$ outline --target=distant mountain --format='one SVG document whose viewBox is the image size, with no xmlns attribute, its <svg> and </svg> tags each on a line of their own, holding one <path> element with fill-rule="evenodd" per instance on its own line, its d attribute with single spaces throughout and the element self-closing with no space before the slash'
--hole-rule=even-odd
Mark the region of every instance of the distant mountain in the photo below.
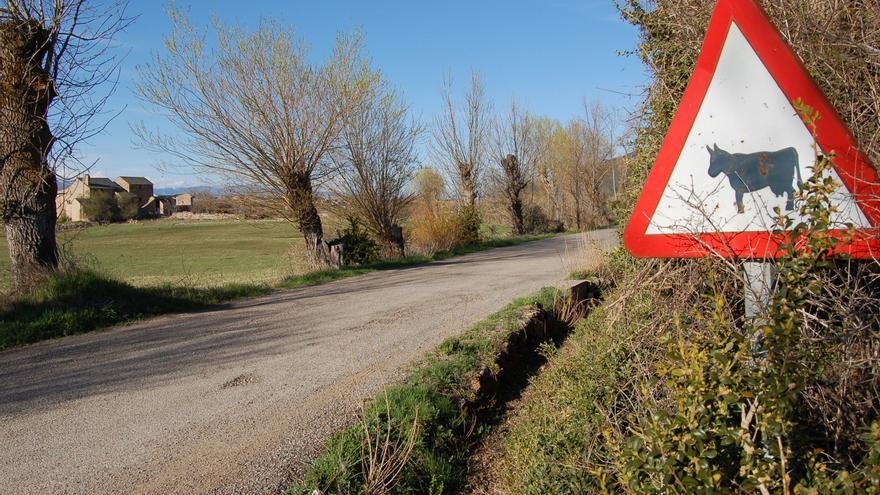
<svg viewBox="0 0 880 495">
<path fill-rule="evenodd" d="M 221 195 L 225 192 L 224 188 L 217 186 L 199 185 L 197 186 L 169 187 L 160 187 L 154 188 L 154 194 L 159 195 L 174 195 L 182 193 L 189 193 L 193 194 L 200 193 L 209 193 L 215 195 Z"/>
<path fill-rule="evenodd" d="M 215 195 L 222 195 L 226 192 L 224 188 L 219 186 L 203 185 L 196 185 L 194 186 L 164 187 L 154 187 L 154 194 L 163 196 L 168 195 L 174 195 L 186 192 L 193 194 L 200 193 L 209 193 Z M 75 179 L 66 180 L 58 178 L 57 182 L 59 191 L 64 189 L 74 182 Z"/>
</svg>

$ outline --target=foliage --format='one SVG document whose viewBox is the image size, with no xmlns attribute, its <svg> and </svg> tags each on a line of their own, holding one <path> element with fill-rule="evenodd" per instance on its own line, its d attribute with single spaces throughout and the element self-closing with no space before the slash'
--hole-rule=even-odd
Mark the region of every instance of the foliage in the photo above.
<svg viewBox="0 0 880 495">
<path fill-rule="evenodd" d="M 641 377 L 657 356 L 656 333 L 662 332 L 666 304 L 673 301 L 658 301 L 657 294 L 638 290 L 626 282 L 607 296 L 607 302 L 593 310 L 587 318 L 577 323 L 574 331 L 553 357 L 545 370 L 535 378 L 524 394 L 521 407 L 515 411 L 504 427 L 508 432 L 497 459 L 491 468 L 498 485 L 489 492 L 540 495 L 552 493 L 597 493 L 602 479 L 594 473 L 604 464 L 606 455 L 601 433 L 606 427 L 606 415 L 625 404 L 632 404 L 631 396 Z"/>
<path fill-rule="evenodd" d="M 451 77 L 444 80 L 443 91 L 444 108 L 442 113 L 436 117 L 434 123 L 433 158 L 442 165 L 453 180 L 458 198 L 463 205 L 474 207 L 480 194 L 488 155 L 488 144 L 491 116 L 491 102 L 487 101 L 484 86 L 478 73 L 472 71 L 470 79 L 470 86 L 460 101 L 454 97 Z"/>
<path fill-rule="evenodd" d="M 121 192 L 116 195 L 116 202 L 117 206 L 116 211 L 117 215 L 116 219 L 121 220 L 129 220 L 138 216 L 140 207 L 139 198 L 135 194 L 127 192 Z"/>
<path fill-rule="evenodd" d="M 537 205 L 530 205 L 525 207 L 523 227 L 524 233 L 529 234 L 534 234 L 557 233 L 563 232 L 565 228 L 561 221 L 557 220 L 552 220 L 545 214 L 543 209 Z"/>
<path fill-rule="evenodd" d="M 227 195 L 216 195 L 210 192 L 198 192 L 193 194 L 193 213 L 221 214 L 235 214 L 239 212 L 237 205 L 233 198 Z"/>
<path fill-rule="evenodd" d="M 90 197 L 81 199 L 82 205 L 82 212 L 87 219 L 94 222 L 105 223 L 113 221 L 118 215 L 116 200 L 112 194 L 98 193 L 93 192 Z"/>
<path fill-rule="evenodd" d="M 421 170 L 415 175 L 414 182 L 416 197 L 410 217 L 409 243 L 415 252 L 429 255 L 454 248 L 457 242 L 455 218 L 443 202 L 443 198 L 446 187 L 442 176 L 434 169 L 427 168 Z"/>
<path fill-rule="evenodd" d="M 135 194 L 127 192 L 120 192 L 116 194 L 96 191 L 92 191 L 91 195 L 87 198 L 79 199 L 82 203 L 82 212 L 89 221 L 100 223 L 105 223 L 128 220 L 138 216 L 140 207 L 138 198 Z"/>
<path fill-rule="evenodd" d="M 479 209 L 476 205 L 462 205 L 457 209 L 455 220 L 455 233 L 457 245 L 468 245 L 477 244 L 481 241 L 480 228 L 482 221 Z"/>
<path fill-rule="evenodd" d="M 215 20 L 210 30 L 191 25 L 185 12 L 171 6 L 168 11 L 172 26 L 163 54 L 155 54 L 149 64 L 139 67 L 140 80 L 134 87 L 141 97 L 161 110 L 175 129 L 171 132 L 149 130 L 142 124 L 134 128 L 140 145 L 175 156 L 182 163 L 211 174 L 228 177 L 232 183 L 273 198 L 283 207 L 284 217 L 294 222 L 307 241 L 304 252 L 307 263 L 314 269 L 330 267 L 322 221 L 316 206 L 315 184 L 336 175 L 329 152 L 341 148 L 340 131 L 368 90 L 375 89 L 380 77 L 361 53 L 361 36 L 340 34 L 327 60 L 317 61 L 309 52 L 306 43 L 286 24 L 263 19 L 254 29 Z M 249 136 L 263 136 L 255 141 Z M 256 81 L 272 81 L 267 85 Z"/>
<path fill-rule="evenodd" d="M 827 233 L 834 211 L 830 197 L 837 187 L 830 175 L 831 157 L 821 157 L 798 194 L 798 216 L 779 217 L 779 236 L 785 255 L 778 262 L 777 288 L 765 314 L 756 319 L 743 318 L 740 265 L 711 260 L 698 264 L 679 262 L 673 277 L 662 264 L 640 269 L 640 263 L 618 253 L 613 263 L 624 278 L 608 307 L 595 312 L 558 355 L 554 368 L 536 383 L 537 390 L 514 421 L 503 459 L 497 468 L 508 491 L 517 493 L 576 492 L 648 493 L 880 493 L 880 467 L 876 453 L 880 421 L 880 396 L 877 391 L 878 357 L 873 353 L 880 341 L 880 307 L 874 278 L 830 257 L 848 238 Z M 693 284 L 695 291 L 663 289 Z M 661 285 L 646 285 L 646 272 Z M 855 407 L 855 416 L 840 412 Z"/>
<path fill-rule="evenodd" d="M 877 371 L 880 367 L 875 351 L 880 340 L 876 264 L 829 259 L 829 254 L 847 237 L 834 237 L 822 232 L 832 226 L 829 196 L 836 186 L 827 173 L 831 156 L 816 160 L 816 173 L 799 195 L 799 222 L 781 217 L 779 227 L 795 232 L 787 241 L 788 257 L 779 262 L 778 289 L 763 323 L 743 320 L 739 264 L 679 261 L 666 262 L 634 260 L 623 251 L 613 255 L 611 276 L 618 289 L 605 306 L 594 312 L 558 353 L 551 368 L 537 380 L 524 405 L 510 423 L 510 434 L 495 468 L 504 492 L 530 494 L 568 492 L 644 493 L 728 493 L 738 491 L 772 493 L 876 493 L 880 487 L 880 469 L 876 453 L 880 414 Z M 649 125 L 640 134 L 639 151 L 631 164 L 643 167 L 662 136 L 666 113 L 649 113 Z M 666 92 L 649 100 L 651 112 L 673 110 L 673 105 Z M 620 205 L 629 209 L 635 196 L 631 190 Z M 802 107 L 807 123 L 816 117 Z"/>
<path fill-rule="evenodd" d="M 877 448 L 880 414 L 878 391 L 880 328 L 877 263 L 830 258 L 828 253 L 847 238 L 824 233 L 831 219 L 826 196 L 832 185 L 821 175 L 809 181 L 799 202 L 801 221 L 783 221 L 780 226 L 794 230 L 787 257 L 778 263 L 777 290 L 767 313 L 756 322 L 744 319 L 740 265 L 726 261 L 638 260 L 619 250 L 612 258 L 610 275 L 617 290 L 577 330 L 529 392 L 521 409 L 510 422 L 510 434 L 496 467 L 501 493 L 877 493 L 880 488 Z M 872 2 L 808 2 L 782 0 L 762 3 L 865 147 L 870 157 L 878 155 L 877 63 L 878 19 Z M 623 16 L 641 29 L 642 39 L 637 52 L 653 75 L 628 165 L 627 186 L 618 203 L 618 218 L 628 218 L 692 72 L 713 3 L 700 0 L 620 1 Z M 816 160 L 818 170 L 828 167 L 828 160 Z"/>
<path fill-rule="evenodd" d="M 423 128 L 410 118 L 408 105 L 400 94 L 393 89 L 388 81 L 377 74 L 379 80 L 371 84 L 351 108 L 342 125 L 340 147 L 331 154 L 337 170 L 337 178 L 328 185 L 334 196 L 330 206 L 343 216 L 354 216 L 382 243 L 386 257 L 402 257 L 405 253 L 403 236 L 400 226 L 404 213 L 414 196 L 408 187 L 415 172 L 416 159 L 414 146 Z"/>
<path fill-rule="evenodd" d="M 400 493 L 437 494 L 456 493 L 465 479 L 469 448 L 486 430 L 473 428 L 477 412 L 465 406 L 470 395 L 469 379 L 482 363 L 487 363 L 494 354 L 495 346 L 520 325 L 523 312 L 531 307 L 552 307 L 556 289 L 546 288 L 532 296 L 516 300 L 502 310 L 477 324 L 462 335 L 447 339 L 422 363 L 415 368 L 403 384 L 392 386 L 369 403 L 362 414 L 362 424 L 342 431 L 328 440 L 323 453 L 312 464 L 301 481 L 288 491 L 292 494 L 310 494 L 316 489 L 339 495 L 367 493 Z M 394 479 L 388 479 L 383 491 L 368 490 L 367 480 L 371 478 L 371 457 L 367 451 L 368 439 L 384 435 L 390 439 L 383 444 L 391 447 L 384 458 L 386 462 L 405 462 L 406 467 Z M 413 447 L 404 460 L 395 455 L 395 450 L 410 437 L 414 437 Z"/>
<path fill-rule="evenodd" d="M 377 262 L 380 257 L 380 248 L 370 235 L 361 225 L 358 219 L 354 217 L 347 218 L 347 224 L 343 230 L 338 233 L 337 241 L 342 243 L 344 250 L 344 263 L 347 265 L 357 266 Z"/>
</svg>

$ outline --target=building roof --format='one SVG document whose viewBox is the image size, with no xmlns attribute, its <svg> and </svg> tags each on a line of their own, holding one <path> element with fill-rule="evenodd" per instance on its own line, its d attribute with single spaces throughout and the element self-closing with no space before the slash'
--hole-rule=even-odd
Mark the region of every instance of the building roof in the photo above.
<svg viewBox="0 0 880 495">
<path fill-rule="evenodd" d="M 124 190 L 121 186 L 115 182 L 107 178 L 97 177 L 89 177 L 89 187 L 97 189 Z"/>
<path fill-rule="evenodd" d="M 131 185 L 152 185 L 152 182 L 144 177 L 130 176 L 121 176 L 117 178 L 117 181 L 122 180 L 126 182 Z"/>
</svg>

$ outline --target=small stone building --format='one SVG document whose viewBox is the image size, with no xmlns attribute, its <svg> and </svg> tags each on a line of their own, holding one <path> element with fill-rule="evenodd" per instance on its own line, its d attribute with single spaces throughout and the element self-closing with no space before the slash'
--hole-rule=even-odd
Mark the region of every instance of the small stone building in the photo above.
<svg viewBox="0 0 880 495">
<path fill-rule="evenodd" d="M 193 198 L 192 194 L 188 193 L 182 193 L 175 196 L 175 207 L 177 212 L 188 212 L 192 211 L 193 202 Z"/>
<path fill-rule="evenodd" d="M 84 221 L 88 220 L 83 211 L 83 204 L 84 200 L 102 195 L 109 197 L 115 197 L 115 194 L 125 191 L 120 185 L 107 178 L 91 177 L 87 174 L 78 178 L 66 188 L 60 191 L 56 198 L 56 206 L 59 217 L 64 217 L 72 221 Z"/>
<path fill-rule="evenodd" d="M 150 201 L 153 196 L 153 183 L 144 177 L 119 176 L 115 181 L 118 184 L 127 192 L 134 194 L 138 197 L 138 201 L 142 209 L 147 208 L 142 214 L 150 215 L 151 214 L 155 215 L 157 211 L 155 206 L 155 202 Z"/>
<path fill-rule="evenodd" d="M 125 192 L 133 194 L 138 198 L 139 216 L 154 216 L 159 214 L 159 201 L 153 193 L 153 183 L 143 177 L 118 177 L 114 182 L 107 178 L 93 177 L 87 174 L 78 178 L 67 187 L 59 192 L 56 198 L 56 206 L 59 217 L 64 217 L 72 221 L 89 221 L 83 210 L 83 201 L 98 195 L 104 195 L 115 200 L 118 194 Z"/>
</svg>

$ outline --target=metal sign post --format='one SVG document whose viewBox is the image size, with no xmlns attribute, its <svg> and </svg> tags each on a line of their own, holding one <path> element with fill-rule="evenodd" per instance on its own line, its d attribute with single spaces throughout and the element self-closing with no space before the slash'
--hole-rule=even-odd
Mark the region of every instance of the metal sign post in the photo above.
<svg viewBox="0 0 880 495">
<path fill-rule="evenodd" d="M 750 261 L 743 264 L 743 268 L 745 284 L 744 291 L 745 315 L 747 319 L 755 321 L 757 323 L 764 320 L 774 287 L 775 271 L 775 263 L 771 261 Z"/>
</svg>

